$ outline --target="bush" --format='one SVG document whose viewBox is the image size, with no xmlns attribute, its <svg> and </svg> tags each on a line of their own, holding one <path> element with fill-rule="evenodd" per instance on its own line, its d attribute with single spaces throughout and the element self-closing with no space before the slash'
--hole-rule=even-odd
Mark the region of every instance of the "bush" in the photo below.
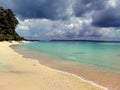
<svg viewBox="0 0 120 90">
<path fill-rule="evenodd" d="M 3 41 L 4 39 L 4 35 L 0 33 L 0 41 Z"/>
<path fill-rule="evenodd" d="M 15 29 L 18 23 L 18 21 L 15 16 L 15 15 L 12 11 L 11 9 L 5 9 L 2 7 L 0 7 L 0 41 L 7 40 L 5 41 L 14 40 L 19 41 L 20 40 L 24 40 L 24 38 L 20 37 L 15 31 Z"/>
</svg>

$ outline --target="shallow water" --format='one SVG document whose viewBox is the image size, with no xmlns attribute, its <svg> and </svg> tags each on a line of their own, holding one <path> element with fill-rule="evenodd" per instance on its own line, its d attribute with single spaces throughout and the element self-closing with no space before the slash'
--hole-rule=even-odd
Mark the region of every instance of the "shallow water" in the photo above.
<svg viewBox="0 0 120 90">
<path fill-rule="evenodd" d="M 83 42 L 34 42 L 36 43 L 25 44 L 21 45 L 31 50 L 39 52 L 46 53 L 50 55 L 52 55 L 64 60 L 73 61 L 75 62 L 89 64 L 94 66 L 100 68 L 107 70 L 110 70 L 112 72 L 119 73 L 120 75 L 120 44 L 118 43 L 99 43 Z"/>
<path fill-rule="evenodd" d="M 40 61 L 40 63 L 50 67 L 75 74 L 81 77 L 99 84 L 104 86 L 112 90 L 120 90 L 120 84 L 119 86 L 120 80 L 120 43 L 102 43 L 84 42 L 33 42 L 35 43 L 30 43 L 21 45 L 15 48 L 14 46 L 14 48 L 26 57 L 33 58 L 34 58 Z M 53 57 L 55 58 L 52 58 Z"/>
</svg>

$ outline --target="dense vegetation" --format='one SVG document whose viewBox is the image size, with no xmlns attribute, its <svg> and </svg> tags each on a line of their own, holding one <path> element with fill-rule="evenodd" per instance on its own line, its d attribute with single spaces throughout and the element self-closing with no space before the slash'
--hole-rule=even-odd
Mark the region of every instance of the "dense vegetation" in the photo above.
<svg viewBox="0 0 120 90">
<path fill-rule="evenodd" d="M 20 37 L 15 31 L 15 29 L 18 23 L 18 21 L 15 16 L 13 12 L 12 13 L 11 9 L 5 9 L 2 7 L 0 7 L 0 41 L 9 41 L 13 40 L 17 41 L 24 40 L 24 38 Z"/>
</svg>

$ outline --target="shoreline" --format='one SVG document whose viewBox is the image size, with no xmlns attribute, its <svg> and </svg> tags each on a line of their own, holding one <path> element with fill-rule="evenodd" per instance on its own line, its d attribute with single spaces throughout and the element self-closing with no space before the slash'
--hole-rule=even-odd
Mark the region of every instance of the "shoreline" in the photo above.
<svg viewBox="0 0 120 90">
<path fill-rule="evenodd" d="M 27 58 L 24 58 L 22 54 L 21 56 L 20 53 L 19 56 L 20 56 L 25 59 L 26 59 L 30 62 L 32 61 L 33 62 L 37 63 L 37 65 L 38 63 L 40 67 L 41 66 L 45 68 L 47 68 L 54 71 L 55 72 L 57 72 L 61 74 L 66 75 L 70 77 L 72 77 L 80 80 L 84 83 L 87 83 L 95 86 L 96 87 L 106 90 L 108 90 L 108 89 L 104 87 L 94 83 L 94 82 L 86 80 L 85 80 L 82 78 L 76 75 L 66 72 L 55 69 L 49 67 L 44 65 L 40 64 L 39 61 Z M 12 45 L 16 45 L 20 44 L 15 42 L 13 43 L 9 43 L 9 46 Z M 16 52 L 12 51 L 17 54 L 19 54 Z M 9 47 L 10 49 L 14 50 L 13 49 Z M 98 90 L 100 89 L 96 89 L 94 90 Z M 0 43 L 2 43 L 1 41 Z M 85 90 L 87 90 L 86 88 Z M 4 43 L 4 42 L 3 41 L 3 43 Z M 24 43 L 25 43 L 25 42 L 24 41 Z M 77 88 L 77 90 L 78 90 L 78 89 Z M 84 90 L 84 89 L 83 88 L 83 90 Z M 30 61 L 29 61 L 29 60 L 30 60 Z"/>
<path fill-rule="evenodd" d="M 61 70 L 55 69 L 45 65 L 41 64 L 38 60 L 34 59 L 33 61 L 37 62 L 39 64 L 44 67 L 46 67 L 55 71 L 58 72 L 68 75 L 74 77 L 83 81 L 91 84 L 92 85 L 96 86 L 105 90 L 109 90 L 105 87 L 100 85 L 95 83 L 95 82 L 87 80 L 77 75 L 67 72 Z M 23 55 L 21 56 L 24 58 L 25 58 Z M 31 59 L 27 57 L 26 59 Z"/>
<path fill-rule="evenodd" d="M 71 76 L 83 81 L 91 84 L 92 85 L 96 86 L 105 90 L 109 90 L 107 88 L 97 84 L 95 82 L 87 80 L 81 77 L 71 73 L 60 70 L 54 69 L 50 67 L 43 65 L 43 66 L 51 69 L 57 72 L 58 72 Z M 41 65 L 39 62 L 38 63 Z"/>
<path fill-rule="evenodd" d="M 109 89 L 103 86 L 96 83 L 92 81 L 87 80 L 79 76 L 72 73 L 69 73 L 69 72 L 56 69 L 45 65 L 40 63 L 38 60 L 34 59 L 36 62 L 43 66 L 51 69 L 57 71 L 55 72 L 59 72 L 67 75 L 72 76 L 83 81 L 91 84 L 100 88 L 104 89 L 105 90 L 109 90 Z M 21 54 L 23 58 L 32 59 L 28 57 L 23 57 L 25 56 Z M 29 43 L 33 43 L 31 42 L 29 42 Z M 13 47 L 12 49 L 14 50 Z M 25 43 L 26 43 L 26 42 L 25 41 Z M 11 44 L 11 46 L 12 46 L 12 45 Z M 17 51 L 17 53 L 18 53 L 18 52 Z M 28 43 L 28 42 L 27 42 L 27 43 Z"/>
<path fill-rule="evenodd" d="M 120 90 L 120 85 L 119 87 L 120 79 L 119 73 L 115 73 L 110 71 L 110 72 L 101 68 L 97 68 L 93 66 L 88 64 L 80 63 L 69 61 L 63 59 L 57 58 L 59 57 L 53 56 L 45 53 L 35 52 L 33 49 L 33 51 L 23 47 L 22 45 L 18 45 L 16 46 L 11 47 L 13 46 L 10 47 L 14 50 L 16 50 L 14 51 L 22 55 L 23 55 L 24 58 L 28 58 L 28 59 L 30 58 L 38 61 L 40 65 L 43 65 L 49 67 L 53 69 L 58 70 L 65 72 L 67 72 L 71 74 L 73 74 L 84 79 L 85 80 L 90 81 L 96 84 L 106 88 L 110 90 Z"/>
</svg>

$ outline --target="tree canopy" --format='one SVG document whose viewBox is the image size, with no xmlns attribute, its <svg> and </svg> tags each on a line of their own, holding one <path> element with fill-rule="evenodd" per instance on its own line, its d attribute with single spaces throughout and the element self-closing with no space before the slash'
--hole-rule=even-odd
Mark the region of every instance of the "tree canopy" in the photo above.
<svg viewBox="0 0 120 90">
<path fill-rule="evenodd" d="M 5 9 L 2 7 L 0 7 L 0 41 L 5 41 L 3 40 L 8 41 L 14 40 L 17 41 L 24 40 L 24 38 L 19 36 L 15 31 L 15 29 L 19 22 L 18 21 L 15 16 L 15 15 L 12 11 L 11 9 Z"/>
</svg>

